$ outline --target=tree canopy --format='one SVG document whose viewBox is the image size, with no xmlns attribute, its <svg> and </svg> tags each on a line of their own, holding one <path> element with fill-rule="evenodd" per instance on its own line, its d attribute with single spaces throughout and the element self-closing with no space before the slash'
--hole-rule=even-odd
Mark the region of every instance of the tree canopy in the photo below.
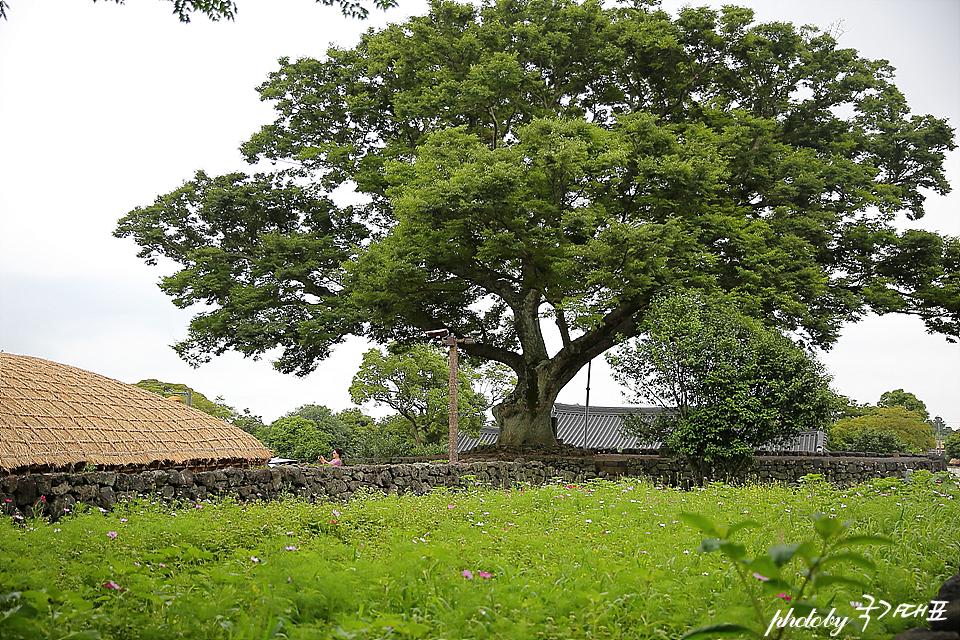
<svg viewBox="0 0 960 640">
<path fill-rule="evenodd" d="M 406 350 L 384 352 L 379 349 L 371 349 L 364 354 L 362 363 L 349 388 L 352 401 L 359 405 L 373 403 L 390 407 L 402 417 L 418 446 L 439 443 L 448 433 L 449 379 L 448 362 L 443 352 L 428 344 L 417 344 Z M 484 412 L 489 408 L 485 397 L 472 387 L 481 376 L 466 363 L 461 363 L 458 369 L 458 421 L 462 430 L 476 433 L 484 422 Z"/>
<path fill-rule="evenodd" d="M 899 406 L 918 414 L 922 420 L 929 421 L 930 418 L 929 413 L 924 402 L 911 392 L 907 392 L 902 389 L 888 391 L 883 393 L 877 403 L 877 407 L 888 407 Z"/>
<path fill-rule="evenodd" d="M 951 434 L 946 438 L 944 446 L 945 454 L 948 461 L 954 459 L 960 459 L 960 432 L 956 432 Z"/>
<path fill-rule="evenodd" d="M 640 337 L 623 344 L 607 356 L 614 378 L 628 389 L 631 403 L 654 403 L 668 409 L 650 422 L 642 417 L 625 420 L 625 428 L 647 442 L 660 441 L 685 458 L 700 478 L 715 474 L 730 475 L 751 458 L 755 449 L 804 431 L 826 427 L 836 404 L 822 365 L 787 338 L 742 315 L 728 305 L 706 297 L 679 292 L 660 297 L 646 315 Z"/>
<path fill-rule="evenodd" d="M 517 376 L 516 388 L 494 410 L 502 443 L 553 442 L 549 413 L 558 393 L 588 361 L 636 334 L 653 299 L 668 289 L 683 288 L 723 297 L 745 313 L 824 348 L 835 340 L 842 325 L 869 312 L 916 314 L 930 329 L 954 338 L 960 333 L 960 240 L 920 230 L 898 232 L 891 222 L 901 211 L 912 220 L 923 216 L 924 192 L 947 193 L 943 154 L 955 147 L 951 126 L 933 116 L 912 114 L 887 62 L 869 60 L 839 45 L 828 33 L 784 23 L 757 24 L 749 8 L 683 8 L 673 17 L 651 2 L 606 8 L 594 0 L 495 0 L 476 6 L 433 0 L 428 15 L 366 33 L 354 48 L 331 47 L 322 59 L 283 60 L 259 90 L 278 115 L 241 147 L 248 162 L 272 161 L 283 167 L 270 174 L 197 175 L 181 187 L 122 218 L 114 235 L 134 238 L 148 263 L 165 256 L 180 266 L 160 286 L 181 309 L 200 305 L 177 352 L 194 364 L 231 349 L 256 358 L 279 346 L 278 370 L 306 375 L 348 334 L 361 335 L 383 344 L 413 339 L 426 329 L 446 327 L 477 342 L 463 347 L 469 357 L 507 364 Z M 338 205 L 331 193 L 353 187 L 363 199 Z M 555 349 L 545 335 L 558 335 Z"/>
<path fill-rule="evenodd" d="M 162 382 L 156 379 L 146 379 L 138 382 L 134 386 L 165 397 L 175 395 L 187 402 L 186 394 L 189 393 L 191 407 L 230 423 L 242 416 L 234 408 L 225 404 L 222 397 L 218 397 L 211 401 L 206 396 L 184 384 Z"/>
<path fill-rule="evenodd" d="M 281 417 L 269 425 L 264 432 L 264 443 L 273 450 L 276 456 L 294 459 L 305 462 L 314 462 L 322 455 L 328 455 L 333 446 L 329 432 L 319 427 L 317 423 L 297 415 Z"/>
<path fill-rule="evenodd" d="M 832 449 L 854 449 L 858 441 L 859 434 L 864 431 L 892 433 L 902 444 L 900 451 L 907 451 L 913 453 L 923 453 L 934 448 L 936 444 L 932 428 L 919 413 L 907 409 L 902 406 L 897 405 L 888 407 L 879 407 L 862 416 L 841 419 L 830 428 L 827 445 Z"/>
<path fill-rule="evenodd" d="M 352 438 L 352 423 L 362 419 L 359 411 L 348 413 L 346 422 L 344 418 L 344 412 L 334 414 L 327 406 L 313 404 L 305 404 L 290 412 L 286 413 L 283 417 L 301 417 L 314 423 L 317 429 L 324 433 L 331 447 L 336 447 L 349 449 Z"/>
<path fill-rule="evenodd" d="M 173 3 L 173 13 L 182 23 L 189 23 L 193 14 L 201 14 L 213 21 L 218 21 L 222 19 L 233 20 L 238 10 L 237 4 L 232 0 L 164 0 Z M 362 0 L 314 0 L 319 3 L 328 6 L 339 5 L 344 16 L 364 19 L 369 16 L 369 10 Z M 387 9 L 397 6 L 397 0 L 372 0 L 372 4 L 378 9 Z M 7 19 L 7 13 L 9 6 L 8 0 L 0 0 L 0 18 Z M 126 0 L 113 0 L 117 4 L 124 4 Z"/>
</svg>

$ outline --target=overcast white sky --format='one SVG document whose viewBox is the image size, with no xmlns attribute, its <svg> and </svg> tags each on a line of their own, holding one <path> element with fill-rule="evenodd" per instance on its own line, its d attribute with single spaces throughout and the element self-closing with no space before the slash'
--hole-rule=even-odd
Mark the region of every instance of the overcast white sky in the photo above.
<svg viewBox="0 0 960 640">
<path fill-rule="evenodd" d="M 320 403 L 337 410 L 351 405 L 347 389 L 367 344 L 351 340 L 313 374 L 303 379 L 276 373 L 267 361 L 252 362 L 232 353 L 196 370 L 185 365 L 168 346 L 185 336 L 190 313 L 176 309 L 156 286 L 162 270 L 142 265 L 133 242 L 111 237 L 117 220 L 133 208 L 177 187 L 198 168 L 215 174 L 245 168 L 236 148 L 273 115 L 254 90 L 281 57 L 322 56 L 330 43 L 351 47 L 363 30 L 425 11 L 425 1 L 400 0 L 402 7 L 364 22 L 343 18 L 338 11 L 306 0 L 240 0 L 237 22 L 212 23 L 200 16 L 186 26 L 170 14 L 170 1 L 128 0 L 125 6 L 87 0 L 10 0 L 8 22 L 0 22 L 0 350 L 50 359 L 131 383 L 145 378 L 184 383 L 240 409 L 247 407 L 269 421 L 304 403 Z M 898 70 L 898 82 L 915 112 L 960 121 L 960 0 L 723 0 L 755 8 L 759 21 L 782 20 L 825 27 L 842 19 L 846 32 L 839 41 L 868 57 L 888 59 Z M 960 428 L 960 346 L 925 333 L 922 323 L 908 317 L 870 318 L 846 329 L 838 345 L 822 358 L 835 377 L 835 389 L 859 401 L 874 403 L 885 390 L 904 388 L 925 401 L 931 413 Z M 930 198 L 926 219 L 902 225 L 960 235 L 960 194 Z M 600 358 L 594 364 L 590 404 L 612 406 L 624 403 Z M 560 402 L 585 403 L 586 370 L 561 393 Z M 960 153 L 949 157 L 948 176 L 956 189 L 960 184 Z M 683 3 L 671 0 L 663 4 L 672 11 Z"/>
</svg>

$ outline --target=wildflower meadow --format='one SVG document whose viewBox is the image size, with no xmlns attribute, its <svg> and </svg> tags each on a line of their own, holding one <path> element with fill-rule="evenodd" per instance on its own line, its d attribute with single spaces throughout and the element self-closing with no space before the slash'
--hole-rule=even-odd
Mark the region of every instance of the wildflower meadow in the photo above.
<svg viewBox="0 0 960 640">
<path fill-rule="evenodd" d="M 856 608 L 867 596 L 892 603 L 926 604 L 960 560 L 960 488 L 954 476 L 918 472 L 908 481 L 885 479 L 843 490 L 810 476 L 799 486 L 713 484 L 687 492 L 634 479 L 500 489 L 478 485 L 461 491 L 436 490 L 424 496 L 366 494 L 347 503 L 311 503 L 298 499 L 242 504 L 229 501 L 171 505 L 148 500 L 128 501 L 109 513 L 79 507 L 60 521 L 3 519 L 0 530 L 0 638 L 293 638 L 498 638 L 521 639 L 588 638 L 673 639 L 705 624 L 744 623 L 787 610 L 796 591 L 760 588 L 769 578 L 757 571 L 738 574 L 737 562 L 724 554 L 704 553 L 703 533 L 689 523 L 754 523 L 737 531 L 737 542 L 750 554 L 816 537 L 814 519 L 847 523 L 849 535 L 890 541 L 857 550 L 864 560 L 832 567 L 834 578 L 817 591 L 818 604 L 851 619 L 835 637 L 885 639 L 907 628 L 925 626 L 923 619 L 900 614 L 864 620 Z M 799 556 L 778 567 L 781 584 L 804 579 Z M 831 637 L 832 628 L 789 629 L 793 638 Z"/>
</svg>

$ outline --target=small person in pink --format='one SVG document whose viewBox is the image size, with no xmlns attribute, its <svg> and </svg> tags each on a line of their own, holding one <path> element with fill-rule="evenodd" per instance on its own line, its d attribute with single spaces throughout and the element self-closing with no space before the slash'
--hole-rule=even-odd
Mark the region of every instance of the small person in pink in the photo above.
<svg viewBox="0 0 960 640">
<path fill-rule="evenodd" d="M 342 466 L 341 456 L 344 451 L 340 448 L 334 448 L 334 458 L 328 461 L 321 455 L 318 459 L 321 464 L 335 466 Z"/>
</svg>

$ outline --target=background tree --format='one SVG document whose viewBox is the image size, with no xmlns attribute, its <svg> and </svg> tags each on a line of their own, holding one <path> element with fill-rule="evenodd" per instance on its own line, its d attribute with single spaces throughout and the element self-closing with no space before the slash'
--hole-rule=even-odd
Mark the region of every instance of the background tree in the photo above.
<svg viewBox="0 0 960 640">
<path fill-rule="evenodd" d="M 873 424 L 862 425 L 857 431 L 852 433 L 845 444 L 847 449 L 859 452 L 894 453 L 907 451 L 908 446 L 901 441 L 896 432 L 879 427 Z"/>
<path fill-rule="evenodd" d="M 866 429 L 894 434 L 904 446 L 900 451 L 915 453 L 924 453 L 934 448 L 935 444 L 931 427 L 918 413 L 908 410 L 901 406 L 879 407 L 864 416 L 841 419 L 830 428 L 828 435 L 828 445 L 831 449 L 842 450 L 851 450 L 859 432 Z"/>
<path fill-rule="evenodd" d="M 417 344 L 407 349 L 384 352 L 378 349 L 367 350 L 349 389 L 353 402 L 360 405 L 372 402 L 376 405 L 385 405 L 395 410 L 406 422 L 417 446 L 440 443 L 448 433 L 449 399 L 449 365 L 446 355 L 435 347 L 427 344 Z M 461 428 L 466 432 L 477 432 L 483 423 L 488 404 L 483 395 L 472 388 L 479 375 L 468 363 L 461 363 L 458 369 L 458 418 Z"/>
<path fill-rule="evenodd" d="M 740 314 L 723 302 L 688 293 L 677 293 L 661 298 L 647 314 L 641 337 L 620 346 L 606 357 L 615 379 L 629 390 L 628 400 L 645 405 L 652 402 L 668 409 L 651 422 L 638 417 L 625 420 L 626 429 L 648 442 L 659 440 L 684 457 L 700 479 L 718 472 L 722 475 L 734 474 L 752 455 L 756 448 L 793 435 L 802 430 L 822 428 L 830 421 L 835 401 L 822 366 L 815 359 L 781 335 Z"/>
<path fill-rule="evenodd" d="M 843 418 L 856 417 L 870 413 L 875 407 L 867 403 L 860 403 L 846 396 L 836 394 L 834 404 L 834 419 L 838 420 Z"/>
<path fill-rule="evenodd" d="M 280 418 L 269 425 L 265 432 L 265 444 L 274 451 L 275 456 L 288 458 L 310 463 L 317 460 L 320 455 L 328 455 L 334 446 L 329 433 L 325 430 L 318 427 L 317 422 L 295 415 Z"/>
<path fill-rule="evenodd" d="M 902 389 L 884 392 L 881 396 L 877 404 L 878 407 L 889 407 L 900 406 L 919 415 L 923 421 L 929 421 L 930 417 L 924 402 L 920 400 L 912 393 L 906 392 Z"/>
<path fill-rule="evenodd" d="M 369 424 L 365 424 L 357 428 L 351 451 L 351 456 L 366 458 L 388 458 L 434 456 L 444 454 L 447 450 L 447 445 L 443 443 L 430 443 L 419 445 L 413 440 L 409 422 L 399 414 L 393 414 L 381 418 Z"/>
<path fill-rule="evenodd" d="M 340 447 L 349 453 L 353 436 L 351 424 L 345 421 L 342 416 L 352 417 L 352 414 L 342 412 L 335 414 L 326 406 L 314 404 L 305 404 L 288 413 L 283 417 L 290 417 L 299 416 L 314 423 L 317 429 L 323 432 L 327 437 L 332 447 Z"/>
<path fill-rule="evenodd" d="M 243 413 L 238 415 L 232 419 L 231 424 L 254 436 L 263 441 L 266 426 L 263 421 L 262 417 L 252 414 L 249 409 L 244 409 Z"/>
<path fill-rule="evenodd" d="M 947 460 L 960 459 L 960 432 L 955 432 L 948 436 L 945 441 L 945 455 Z"/>
<path fill-rule="evenodd" d="M 182 308 L 200 308 L 177 352 L 194 364 L 231 349 L 256 358 L 279 346 L 278 370 L 305 375 L 350 333 L 385 344 L 417 338 L 423 330 L 444 327 L 477 340 L 463 349 L 471 357 L 503 363 L 517 375 L 516 388 L 494 410 L 502 443 L 554 442 L 549 414 L 558 394 L 585 364 L 623 339 L 636 336 L 653 299 L 676 286 L 726 297 L 744 313 L 820 346 L 830 346 L 843 324 L 869 312 L 918 314 L 930 329 L 954 337 L 960 332 L 960 240 L 924 231 L 896 231 L 894 215 L 923 216 L 924 191 L 947 193 L 943 154 L 954 147 L 952 128 L 932 116 L 911 114 L 889 65 L 841 48 L 829 34 L 784 23 L 755 24 L 749 8 L 682 8 L 675 18 L 648 2 L 605 8 L 595 0 L 499 0 L 479 7 L 433 0 L 429 15 L 367 33 L 353 49 L 330 48 L 323 59 L 285 60 L 258 90 L 278 114 L 241 148 L 249 162 L 274 161 L 287 168 L 272 174 L 209 176 L 199 171 L 186 185 L 123 217 L 114 234 L 134 237 L 148 263 L 163 255 L 181 267 L 160 286 Z M 337 206 L 327 195 L 340 187 L 356 187 L 361 205 Z M 546 322 L 561 336 L 558 349 L 547 347 Z"/>
<path fill-rule="evenodd" d="M 185 392 L 190 392 L 190 406 L 203 412 L 228 422 L 232 423 L 243 415 L 250 417 L 248 409 L 245 414 L 240 414 L 232 407 L 225 404 L 224 399 L 220 396 L 211 401 L 206 396 L 184 384 L 162 382 L 155 379 L 146 379 L 138 382 L 134 386 L 165 397 L 176 395 L 186 402 Z"/>
</svg>

